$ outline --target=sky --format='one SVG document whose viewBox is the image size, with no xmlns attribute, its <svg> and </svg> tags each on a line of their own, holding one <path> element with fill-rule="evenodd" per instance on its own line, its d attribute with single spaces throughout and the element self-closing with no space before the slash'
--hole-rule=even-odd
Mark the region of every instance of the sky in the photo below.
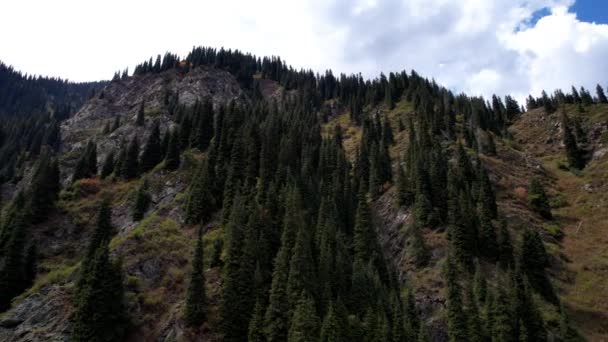
<svg viewBox="0 0 608 342">
<path fill-rule="evenodd" d="M 3 15 L 0 24 L 0 60 L 24 72 L 65 78 L 75 81 L 90 81 L 111 78 L 114 72 L 147 60 L 151 56 L 170 51 L 185 56 L 194 45 L 235 48 L 258 55 L 278 55 L 296 68 L 305 68 L 321 72 L 330 68 L 336 73 L 362 73 L 364 77 L 373 78 L 381 72 L 413 70 L 455 91 L 473 95 L 510 94 L 521 100 L 530 93 L 538 95 L 541 90 L 568 89 L 573 85 L 594 89 L 596 84 L 608 85 L 608 1 L 604 0 L 276 0 L 184 0 L 177 2 L 153 0 L 18 0 L 2 0 Z"/>
</svg>

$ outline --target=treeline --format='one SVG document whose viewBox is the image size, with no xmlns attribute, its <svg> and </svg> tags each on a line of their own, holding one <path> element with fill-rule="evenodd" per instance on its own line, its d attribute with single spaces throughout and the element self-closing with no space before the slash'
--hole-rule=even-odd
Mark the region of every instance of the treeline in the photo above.
<svg viewBox="0 0 608 342">
<path fill-rule="evenodd" d="M 0 61 L 0 117 L 28 117 L 32 115 L 53 113 L 58 121 L 66 118 L 83 104 L 93 92 L 105 86 L 106 82 L 73 83 L 63 79 L 25 75 L 6 65 Z"/>
<path fill-rule="evenodd" d="M 54 118 L 47 115 L 32 115 L 32 116 L 20 118 L 20 117 L 7 118 L 0 121 L 0 184 L 11 181 L 15 183 L 22 179 L 26 170 L 26 165 L 36 160 L 41 153 L 48 152 L 52 154 L 58 150 L 60 142 L 60 123 Z"/>
<path fill-rule="evenodd" d="M 253 88 L 257 86 L 253 75 L 259 74 L 263 78 L 276 81 L 288 90 L 297 89 L 300 102 L 311 109 L 320 110 L 325 100 L 338 99 L 342 105 L 349 108 L 353 119 L 357 124 L 362 124 L 362 114 L 366 106 L 376 106 L 383 103 L 390 108 L 403 97 L 414 103 L 415 110 L 420 111 L 425 115 L 434 116 L 433 125 L 438 126 L 449 116 L 459 114 L 464 116 L 464 120 L 474 127 L 492 130 L 501 135 L 506 127 L 522 110 L 515 99 L 508 95 L 504 100 L 494 95 L 491 102 L 487 102 L 483 98 L 469 97 L 463 94 L 458 95 L 428 79 L 423 78 L 413 71 L 409 75 L 405 71 L 384 75 L 372 80 L 364 80 L 361 75 L 350 75 L 342 74 L 337 77 L 329 70 L 322 75 L 316 74 L 311 70 L 296 70 L 277 57 L 267 57 L 261 58 L 235 50 L 204 47 L 195 47 L 182 62 L 177 55 L 166 53 L 162 58 L 159 54 L 155 60 L 151 59 L 137 66 L 133 74 L 157 73 L 171 69 L 177 69 L 185 72 L 200 66 L 211 66 L 229 71 L 247 88 Z"/>
</svg>

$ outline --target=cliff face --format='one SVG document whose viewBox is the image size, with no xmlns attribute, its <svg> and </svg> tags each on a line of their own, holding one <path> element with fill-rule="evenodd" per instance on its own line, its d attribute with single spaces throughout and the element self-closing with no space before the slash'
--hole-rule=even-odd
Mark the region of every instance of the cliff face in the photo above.
<svg viewBox="0 0 608 342">
<path fill-rule="evenodd" d="M 101 163 L 110 151 L 117 151 L 125 141 L 127 143 L 136 135 L 142 145 L 146 140 L 151 127 L 155 121 L 160 123 L 161 133 L 174 124 L 174 119 L 170 114 L 170 107 L 177 105 L 191 106 L 197 101 L 209 99 L 216 105 L 233 101 L 245 100 L 245 94 L 232 74 L 214 68 L 201 66 L 185 74 L 172 70 L 156 74 L 147 74 L 130 77 L 124 80 L 113 81 L 91 99 L 76 113 L 70 118 L 62 123 L 61 129 L 63 166 L 66 170 L 70 171 L 87 142 L 91 139 L 96 140 L 98 151 L 98 161 Z M 142 102 L 144 104 L 145 124 L 141 126 L 134 124 Z M 104 127 L 113 125 L 116 119 L 120 122 L 118 129 L 104 135 Z"/>
</svg>

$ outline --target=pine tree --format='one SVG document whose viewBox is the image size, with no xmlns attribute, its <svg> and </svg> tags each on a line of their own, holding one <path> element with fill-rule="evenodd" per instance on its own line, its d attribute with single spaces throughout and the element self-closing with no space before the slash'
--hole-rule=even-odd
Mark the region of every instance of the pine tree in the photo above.
<svg viewBox="0 0 608 342">
<path fill-rule="evenodd" d="M 178 129 L 174 129 L 172 133 L 171 132 L 171 137 L 168 144 L 167 151 L 165 157 L 165 168 L 168 170 L 178 170 L 180 163 L 180 135 Z"/>
<path fill-rule="evenodd" d="M 255 255 L 252 249 L 251 232 L 247 222 L 247 209 L 244 203 L 244 198 L 237 192 L 231 212 L 229 220 L 225 228 L 227 241 L 225 262 L 223 276 L 223 290 L 220 305 L 220 325 L 224 341 L 241 341 L 247 337 L 249 324 L 254 308 L 253 274 L 255 269 Z"/>
<path fill-rule="evenodd" d="M 497 241 L 498 245 L 498 264 L 504 271 L 513 265 L 513 245 L 511 242 L 511 236 L 507 227 L 505 223 L 502 223 L 498 232 L 498 237 Z"/>
<path fill-rule="evenodd" d="M 519 264 L 522 270 L 526 275 L 532 286 L 548 300 L 556 302 L 557 299 L 550 281 L 545 273 L 545 269 L 548 265 L 548 257 L 542 240 L 537 232 L 527 228 L 522 235 L 521 242 L 519 260 Z"/>
<path fill-rule="evenodd" d="M 603 89 L 599 83 L 596 87 L 596 88 L 598 103 L 602 103 L 604 104 L 608 103 L 608 99 L 605 94 Z"/>
<path fill-rule="evenodd" d="M 213 171 L 206 157 L 202 162 L 188 190 L 186 204 L 186 222 L 192 224 L 200 222 L 204 222 L 209 219 L 216 207 L 216 202 L 212 192 L 213 186 L 215 179 L 213 175 Z"/>
<path fill-rule="evenodd" d="M 265 308 L 260 299 L 258 298 L 255 305 L 254 309 L 254 313 L 249 323 L 248 336 L 248 342 L 266 342 L 264 331 L 264 310 Z"/>
<path fill-rule="evenodd" d="M 37 264 L 38 260 L 38 253 L 37 244 L 35 240 L 29 246 L 26 253 L 24 262 L 25 264 L 24 276 L 25 280 L 25 288 L 29 288 L 33 285 L 37 274 L 38 266 Z"/>
<path fill-rule="evenodd" d="M 562 302 L 560 305 L 560 310 L 559 333 L 559 341 L 566 342 L 579 342 L 584 341 L 573 327 L 570 321 L 568 313 Z"/>
<path fill-rule="evenodd" d="M 34 172 L 29 191 L 29 213 L 33 223 L 38 223 L 44 221 L 54 206 L 55 201 L 58 199 L 60 188 L 60 176 L 58 164 L 55 159 L 50 159 L 47 155 L 41 156 L 37 166 Z"/>
<path fill-rule="evenodd" d="M 318 341 L 319 335 L 319 320 L 316 314 L 316 310 L 314 301 L 312 297 L 303 294 L 296 307 L 293 316 L 287 339 L 288 342 L 311 342 Z"/>
<path fill-rule="evenodd" d="M 25 261 L 23 256 L 26 236 L 26 229 L 22 214 L 18 214 L 18 216 L 11 222 L 9 227 L 5 228 L 10 232 L 10 237 L 4 248 L 4 261 L 0 268 L 0 312 L 4 311 L 10 307 L 10 303 L 12 299 L 23 291 L 27 286 L 27 282 L 26 275 L 24 271 Z"/>
<path fill-rule="evenodd" d="M 161 153 L 161 149 L 160 132 L 159 123 L 155 122 L 141 156 L 140 165 L 141 172 L 144 173 L 154 168 L 158 164 L 162 161 L 163 157 Z"/>
<path fill-rule="evenodd" d="M 142 101 L 139 107 L 136 118 L 136 122 L 135 122 L 137 126 L 143 126 L 145 122 L 145 116 L 144 107 L 145 103 L 146 102 Z"/>
<path fill-rule="evenodd" d="M 355 259 L 361 262 L 366 263 L 372 255 L 373 237 L 373 229 L 371 219 L 371 215 L 365 194 L 361 189 L 358 195 L 358 203 L 355 221 L 354 234 L 353 238 Z"/>
<path fill-rule="evenodd" d="M 548 198 L 541 181 L 539 177 L 533 177 L 530 183 L 529 189 L 528 200 L 533 210 L 539 214 L 544 218 L 548 219 L 552 219 L 551 209 Z"/>
<path fill-rule="evenodd" d="M 128 148 L 127 148 L 124 160 L 122 163 L 120 173 L 121 177 L 126 180 L 130 180 L 137 177 L 139 169 L 138 165 L 139 155 L 139 144 L 137 136 L 134 136 L 129 144 Z"/>
<path fill-rule="evenodd" d="M 100 177 L 102 179 L 104 179 L 111 175 L 114 170 L 115 166 L 115 159 L 114 151 L 110 151 L 106 157 L 103 164 Z"/>
<path fill-rule="evenodd" d="M 91 238 L 81 266 L 80 277 L 77 281 L 74 302 L 76 308 L 73 321 L 72 340 L 77 341 L 119 341 L 124 337 L 129 324 L 124 298 L 123 281 L 120 262 L 114 262 L 110 260 L 108 245 L 110 241 L 112 232 L 110 201 L 110 197 L 105 197 L 99 211 L 96 228 Z"/>
<path fill-rule="evenodd" d="M 563 127 L 564 131 L 563 136 L 563 142 L 565 146 L 566 150 L 566 154 L 570 167 L 581 170 L 584 166 L 583 153 L 579 148 L 575 137 L 569 125 L 566 117 L 564 115 L 563 123 Z"/>
<path fill-rule="evenodd" d="M 330 303 L 326 314 L 322 324 L 320 338 L 320 342 L 341 342 L 345 340 L 343 336 L 343 327 L 341 326 L 336 314 L 333 303 Z"/>
<path fill-rule="evenodd" d="M 125 335 L 128 325 L 128 318 L 124 301 L 124 295 L 121 265 L 110 260 L 107 242 L 96 250 L 92 259 L 86 264 L 87 269 L 85 269 L 86 279 L 83 283 L 84 287 L 78 288 L 76 300 L 71 340 L 76 341 L 121 341 Z"/>
<path fill-rule="evenodd" d="M 133 221 L 138 221 L 142 219 L 150 204 L 151 200 L 150 196 L 148 192 L 148 184 L 146 180 L 144 180 L 141 186 L 137 189 L 131 210 L 132 214 Z"/>
<path fill-rule="evenodd" d="M 456 266 L 450 262 L 449 255 L 445 268 L 447 287 L 448 322 L 448 338 L 450 342 L 456 342 L 467 341 L 467 317 L 463 309 L 463 304 L 461 294 L 461 288 L 456 277 Z"/>
<path fill-rule="evenodd" d="M 191 278 L 187 293 L 186 304 L 184 315 L 184 319 L 187 325 L 191 327 L 199 327 L 205 318 L 206 302 L 205 279 L 204 270 L 202 232 L 202 228 L 199 228 L 192 266 Z"/>
<path fill-rule="evenodd" d="M 287 340 L 290 323 L 290 307 L 287 285 L 289 275 L 290 259 L 295 241 L 297 231 L 305 228 L 300 228 L 304 221 L 301 211 L 301 199 L 299 194 L 296 189 L 291 189 L 288 194 L 283 223 L 283 230 L 281 238 L 281 246 L 275 258 L 272 278 L 272 282 L 269 297 L 269 304 L 265 316 L 265 327 L 266 337 L 268 342 L 282 342 Z"/>
<path fill-rule="evenodd" d="M 430 258 L 429 252 L 423 237 L 422 230 L 418 222 L 413 222 L 410 227 L 410 237 L 411 241 L 409 246 L 410 248 L 410 254 L 413 258 L 414 264 L 418 267 L 424 267 L 428 262 Z"/>
</svg>

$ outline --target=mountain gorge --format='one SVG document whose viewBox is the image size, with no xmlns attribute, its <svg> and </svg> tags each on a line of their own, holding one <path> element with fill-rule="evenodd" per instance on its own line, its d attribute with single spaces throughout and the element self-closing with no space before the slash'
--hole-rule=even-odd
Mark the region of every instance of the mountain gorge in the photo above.
<svg viewBox="0 0 608 342">
<path fill-rule="evenodd" d="M 87 86 L 87 101 L 65 100 L 76 109 L 58 115 L 51 95 L 33 107 L 29 96 L 7 102 L 0 123 L 0 159 L 2 163 L 2 210 L 0 230 L 0 341 L 479 341 L 600 341 L 608 337 L 608 236 L 608 202 L 608 101 L 599 85 L 595 97 L 583 88 L 528 98 L 525 109 L 511 97 L 486 99 L 456 94 L 413 72 L 398 72 L 365 81 L 360 75 L 317 74 L 289 67 L 279 58 L 260 58 L 237 51 L 197 47 L 185 58 L 170 54 L 139 64 L 132 75 L 117 73 L 112 81 Z M 10 81 L 0 89 L 16 89 L 16 82 Z"/>
</svg>

